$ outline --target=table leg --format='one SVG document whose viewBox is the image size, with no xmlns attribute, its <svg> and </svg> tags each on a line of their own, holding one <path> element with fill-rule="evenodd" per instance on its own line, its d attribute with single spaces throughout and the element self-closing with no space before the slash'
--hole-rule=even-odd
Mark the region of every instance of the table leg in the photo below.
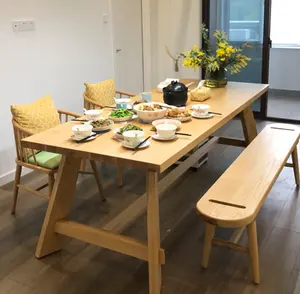
<svg viewBox="0 0 300 294">
<path fill-rule="evenodd" d="M 256 122 L 253 114 L 252 107 L 253 106 L 249 106 L 241 112 L 241 118 L 243 129 L 244 134 L 247 146 L 248 145 L 254 140 L 254 139 L 257 135 Z"/>
<path fill-rule="evenodd" d="M 156 172 L 148 171 L 147 176 L 147 196 L 148 200 L 147 215 L 148 242 L 148 254 L 149 276 L 149 294 L 159 294 L 161 291 L 161 266 L 159 260 L 160 238 L 160 232 L 159 209 L 158 182 L 158 176 Z"/>
<path fill-rule="evenodd" d="M 52 253 L 57 251 L 61 249 L 61 240 L 62 236 L 56 234 L 54 230 L 56 221 L 61 220 L 68 216 L 71 206 L 74 194 L 76 187 L 77 178 L 81 160 L 72 157 L 68 157 L 64 156 L 61 161 L 57 177 L 48 206 L 42 229 L 39 239 L 38 244 L 36 251 L 36 257 L 41 258 Z"/>
</svg>

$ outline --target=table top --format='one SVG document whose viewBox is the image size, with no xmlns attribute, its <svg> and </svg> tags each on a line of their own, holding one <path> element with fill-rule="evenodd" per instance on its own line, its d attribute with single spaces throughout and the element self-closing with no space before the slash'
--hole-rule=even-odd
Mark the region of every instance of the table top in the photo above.
<svg viewBox="0 0 300 294">
<path fill-rule="evenodd" d="M 163 142 L 157 141 L 150 139 L 151 144 L 148 148 L 139 150 L 135 155 L 132 150 L 124 148 L 121 143 L 113 139 L 113 133 L 109 132 L 99 136 L 94 140 L 89 142 L 78 144 L 71 139 L 72 127 L 77 122 L 69 122 L 34 135 L 22 140 L 22 146 L 38 150 L 53 152 L 65 155 L 69 155 L 85 159 L 97 160 L 110 163 L 142 168 L 159 172 L 163 172 L 165 170 L 207 138 L 260 97 L 268 90 L 268 85 L 244 83 L 229 82 L 226 88 L 212 89 L 212 97 L 203 103 L 209 104 L 213 112 L 222 113 L 222 116 L 215 116 L 209 119 L 193 119 L 189 122 L 182 123 L 181 132 L 192 134 L 191 138 L 182 136 L 175 141 Z M 145 136 L 153 135 L 150 124 L 142 124 L 137 120 L 131 122 L 142 127 L 145 132 Z M 153 101 L 163 101 L 163 94 L 153 90 Z M 189 101 L 186 109 L 190 109 L 192 105 L 197 103 Z M 123 124 L 115 124 L 115 127 L 125 126 Z M 186 80 L 187 83 L 192 80 Z"/>
</svg>

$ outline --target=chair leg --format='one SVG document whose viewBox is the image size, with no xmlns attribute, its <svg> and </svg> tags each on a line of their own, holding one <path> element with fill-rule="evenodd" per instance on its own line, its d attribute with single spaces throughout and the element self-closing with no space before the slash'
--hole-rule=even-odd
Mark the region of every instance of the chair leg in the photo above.
<svg viewBox="0 0 300 294">
<path fill-rule="evenodd" d="M 295 180 L 297 186 L 299 186 L 300 184 L 299 170 L 299 166 L 298 155 L 297 146 L 296 146 L 292 153 L 293 168 L 294 172 Z"/>
<path fill-rule="evenodd" d="M 207 268 L 208 266 L 211 250 L 212 245 L 212 241 L 215 233 L 215 226 L 211 224 L 207 223 L 206 226 L 205 238 L 204 243 L 202 261 L 202 267 Z"/>
<path fill-rule="evenodd" d="M 122 166 L 118 165 L 117 164 L 118 179 L 118 186 L 121 187 L 123 186 L 123 177 Z"/>
<path fill-rule="evenodd" d="M 99 190 L 100 196 L 102 200 L 102 201 L 106 201 L 105 194 L 104 196 L 103 186 L 101 182 L 101 178 L 100 178 L 96 163 L 94 163 L 96 162 L 91 160 L 90 162 L 93 172 L 97 185 Z"/>
<path fill-rule="evenodd" d="M 252 223 L 247 226 L 248 237 L 249 249 L 250 256 L 252 268 L 252 275 L 253 281 L 255 284 L 259 284 L 260 282 L 259 262 L 258 248 L 257 237 L 256 221 L 255 219 Z"/>
<path fill-rule="evenodd" d="M 86 167 L 86 160 L 82 160 L 81 163 L 80 167 L 80 171 L 85 171 Z"/>
<path fill-rule="evenodd" d="M 22 170 L 22 166 L 21 166 L 17 164 L 16 168 L 15 177 L 14 185 L 13 196 L 13 204 L 11 210 L 11 214 L 15 214 L 17 202 L 19 189 L 18 185 L 20 184 L 21 174 Z"/>
<path fill-rule="evenodd" d="M 51 197 L 52 191 L 54 186 L 55 180 L 54 174 L 53 173 L 49 173 L 48 176 L 49 192 L 49 198 Z"/>
</svg>

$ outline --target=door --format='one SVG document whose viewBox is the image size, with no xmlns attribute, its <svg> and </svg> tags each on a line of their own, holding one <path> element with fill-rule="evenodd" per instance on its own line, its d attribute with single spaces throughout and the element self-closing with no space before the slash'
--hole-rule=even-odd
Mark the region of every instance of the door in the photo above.
<svg viewBox="0 0 300 294">
<path fill-rule="evenodd" d="M 233 81 L 255 83 L 268 83 L 269 77 L 270 34 L 270 0 L 204 0 L 204 19 L 210 31 L 211 38 L 215 30 L 221 30 L 227 32 L 229 39 L 229 43 L 234 46 L 239 47 L 246 42 L 250 43 L 251 47 L 247 47 L 244 52 L 251 60 L 248 65 L 241 73 L 234 75 L 227 74 L 228 81 Z M 260 113 L 262 117 L 266 117 L 267 101 L 266 95 L 255 102 L 253 106 L 254 111 Z"/>
<path fill-rule="evenodd" d="M 114 49 L 115 75 L 116 89 L 133 93 L 138 93 L 143 92 L 144 77 L 143 68 L 143 52 L 142 19 L 142 0 L 111 0 L 112 14 L 113 37 Z"/>
</svg>

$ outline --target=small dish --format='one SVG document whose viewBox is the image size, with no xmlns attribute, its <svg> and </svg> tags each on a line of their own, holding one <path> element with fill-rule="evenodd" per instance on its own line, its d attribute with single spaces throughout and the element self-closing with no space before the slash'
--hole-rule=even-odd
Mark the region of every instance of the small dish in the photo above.
<svg viewBox="0 0 300 294">
<path fill-rule="evenodd" d="M 138 149 L 142 149 L 150 146 L 150 142 L 149 140 L 147 141 L 138 148 Z M 135 149 L 135 147 L 127 144 L 124 140 L 122 143 L 122 146 L 126 147 L 124 148 L 133 149 L 131 150 Z"/>
<path fill-rule="evenodd" d="M 114 121 L 110 119 L 108 120 L 109 124 L 110 125 L 99 127 L 93 127 L 92 131 L 94 132 L 98 132 L 110 130 L 113 128 L 114 122 Z M 91 124 L 92 126 L 92 122 L 88 122 L 87 124 Z"/>
<path fill-rule="evenodd" d="M 163 138 L 158 135 L 159 134 L 156 134 L 152 135 L 152 138 L 159 141 L 172 141 L 178 139 L 178 136 L 176 135 L 172 136 L 174 137 L 168 138 Z"/>
<path fill-rule="evenodd" d="M 214 117 L 214 114 L 211 114 L 209 113 L 205 115 L 200 115 L 197 113 L 195 113 L 194 111 L 191 113 L 192 117 L 199 119 L 206 119 Z"/>
<path fill-rule="evenodd" d="M 132 116 L 118 118 L 114 118 L 109 116 L 109 119 L 115 121 L 113 122 L 119 123 L 128 121 L 132 119 L 133 115 L 130 115 Z"/>
<path fill-rule="evenodd" d="M 92 109 L 90 110 L 86 110 L 84 113 L 84 114 L 87 118 L 89 120 L 96 120 L 100 118 L 101 116 L 102 110 L 96 109 Z"/>
<path fill-rule="evenodd" d="M 181 122 L 179 120 L 175 119 L 159 119 L 161 120 L 156 120 L 152 122 L 152 124 L 155 128 L 159 125 L 164 124 L 173 124 L 177 126 L 177 130 L 179 130 L 181 127 Z"/>
</svg>

